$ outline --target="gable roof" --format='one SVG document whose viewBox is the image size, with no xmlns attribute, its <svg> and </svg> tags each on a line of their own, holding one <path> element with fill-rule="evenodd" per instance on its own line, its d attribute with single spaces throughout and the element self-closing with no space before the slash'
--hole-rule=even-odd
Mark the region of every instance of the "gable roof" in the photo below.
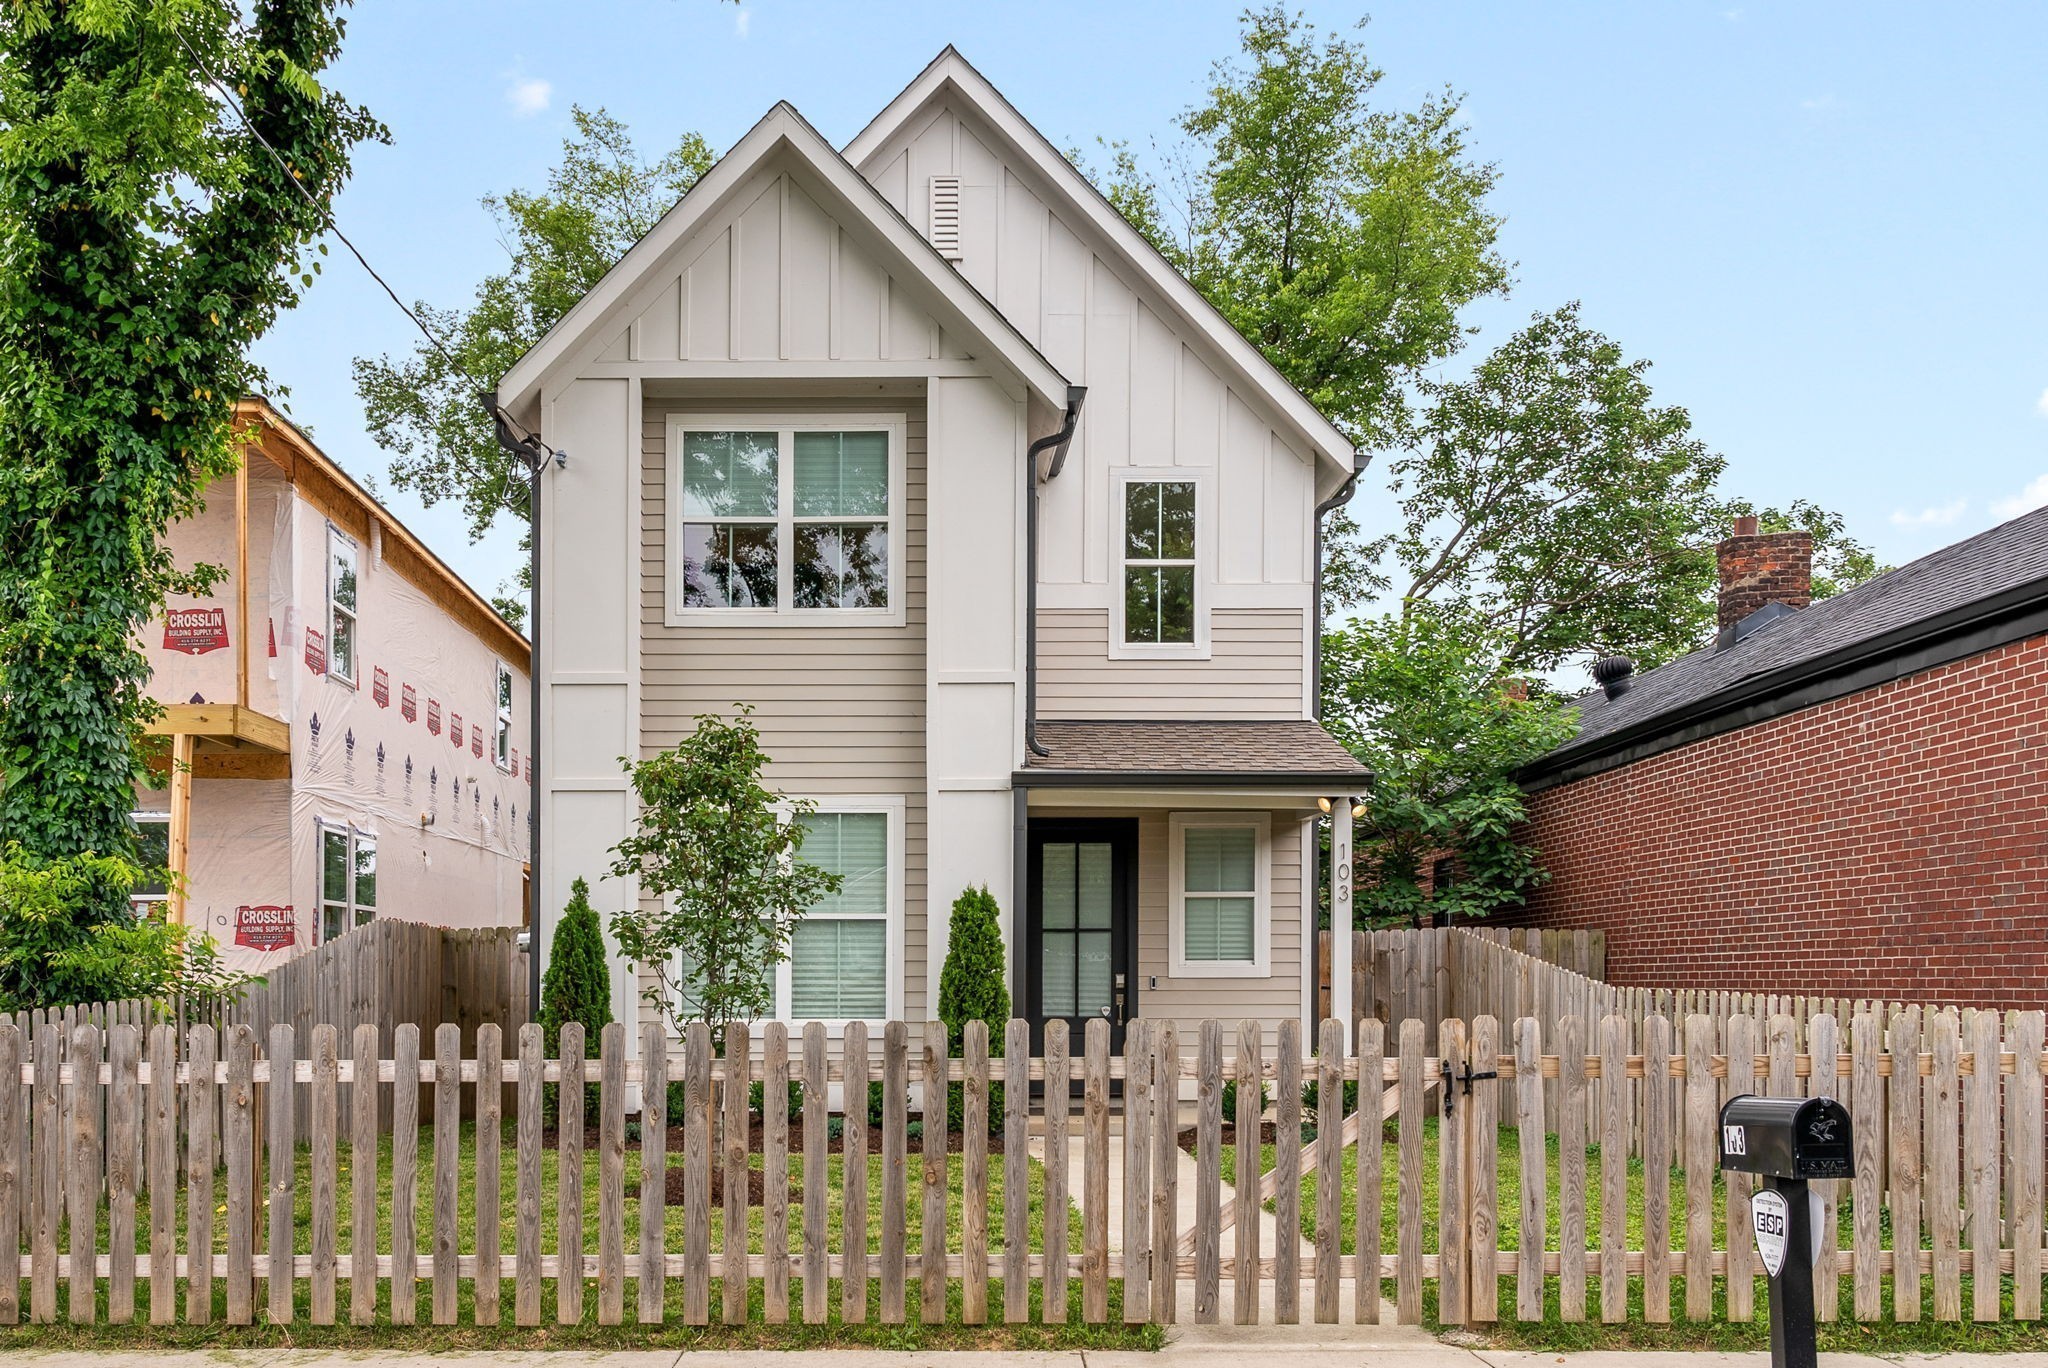
<svg viewBox="0 0 2048 1368">
<path fill-rule="evenodd" d="M 648 276 L 747 185 L 755 171 L 777 155 L 791 156 L 923 288 L 941 321 L 1013 371 L 1032 392 L 1057 412 L 1067 405 L 1067 381 L 1021 333 L 932 247 L 786 100 L 778 103 L 668 211 L 507 373 L 497 388 L 498 402 L 513 413 L 531 413 L 544 379 L 565 364 L 582 365 L 597 357 L 618 330 L 612 319 Z"/>
<path fill-rule="evenodd" d="M 1579 732 L 1523 773 L 1533 787 L 1562 782 L 1697 740 L 2048 630 L 2048 507 L 1999 525 L 1802 610 L 1780 616 L 1727 648 L 1707 647 L 1636 676 L 1626 691 L 1611 700 L 1598 688 L 1577 700 Z"/>
<path fill-rule="evenodd" d="M 956 96 L 1005 142 L 1014 156 L 1033 168 L 1101 237 L 1111 244 L 1180 324 L 1209 343 L 1237 369 L 1286 430 L 1316 455 L 1318 501 L 1335 493 L 1354 473 L 1354 445 L 1139 232 L 1064 155 L 950 44 L 845 147 L 846 159 L 861 169 L 928 105 L 949 94 Z"/>
</svg>

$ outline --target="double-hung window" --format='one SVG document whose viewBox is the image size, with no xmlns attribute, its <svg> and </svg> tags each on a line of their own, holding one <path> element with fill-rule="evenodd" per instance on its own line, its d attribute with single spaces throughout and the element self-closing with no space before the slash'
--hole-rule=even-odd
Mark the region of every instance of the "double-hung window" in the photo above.
<svg viewBox="0 0 2048 1368">
<path fill-rule="evenodd" d="M 878 1020 L 889 1016 L 889 950 L 898 882 L 892 812 L 880 809 L 818 811 L 799 817 L 805 835 L 799 859 L 841 877 L 841 887 L 815 904 L 795 926 L 779 998 L 791 1020 Z"/>
<path fill-rule="evenodd" d="M 1121 480 L 1120 605 L 1118 640 L 1122 654 L 1192 655 L 1206 647 L 1197 550 L 1198 483 L 1190 478 L 1159 479 L 1131 477 Z"/>
<path fill-rule="evenodd" d="M 846 620 L 892 624 L 902 621 L 903 422 L 892 418 L 849 417 L 783 422 L 759 418 L 715 420 L 676 416 L 669 428 L 672 471 L 669 500 L 677 522 L 669 592 L 672 622 Z"/>
<path fill-rule="evenodd" d="M 510 742 L 514 697 L 514 681 L 512 671 L 502 661 L 496 665 L 495 699 L 496 703 L 493 745 L 493 760 L 498 769 L 509 772 L 512 764 Z"/>
<path fill-rule="evenodd" d="M 330 527 L 328 538 L 327 583 L 327 656 L 329 677 L 354 686 L 357 677 L 359 553 L 357 544 L 337 529 Z"/>
<path fill-rule="evenodd" d="M 1270 819 L 1264 814 L 1216 813 L 1176 813 L 1170 818 L 1170 972 L 1176 977 L 1260 977 L 1269 973 L 1269 911 Z"/>
<path fill-rule="evenodd" d="M 130 892 L 130 904 L 138 916 L 147 915 L 168 899 L 166 873 L 169 863 L 169 814 L 165 812 L 138 811 L 131 814 L 137 830 L 137 862 L 147 873 L 144 881 Z"/>
<path fill-rule="evenodd" d="M 319 942 L 323 944 L 375 919 L 377 902 L 376 887 L 377 867 L 376 838 L 350 824 L 321 821 L 317 829 L 320 843 L 320 903 Z"/>
</svg>

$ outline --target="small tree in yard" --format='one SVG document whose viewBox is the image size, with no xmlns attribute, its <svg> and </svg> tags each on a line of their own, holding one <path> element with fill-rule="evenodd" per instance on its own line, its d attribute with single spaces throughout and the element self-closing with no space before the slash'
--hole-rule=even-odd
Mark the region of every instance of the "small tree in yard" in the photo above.
<svg viewBox="0 0 2048 1368">
<path fill-rule="evenodd" d="M 1010 1001 L 1006 985 L 1005 956 L 999 923 L 1000 907 L 985 886 L 965 889 L 952 905 L 948 951 L 942 970 L 938 1006 L 939 1017 L 946 1027 L 950 1056 L 962 1055 L 967 1023 L 977 1020 L 987 1023 L 991 1057 L 1003 1056 L 1005 1027 L 1010 1015 Z M 964 1089 L 956 1083 L 949 1091 L 949 1128 L 960 1130 L 964 1119 Z M 999 1085 L 990 1087 L 988 1114 L 991 1122 L 1003 1112 L 1002 1090 Z"/>
<path fill-rule="evenodd" d="M 587 881 L 579 877 L 572 882 L 572 895 L 554 933 L 543 985 L 539 1020 L 546 1048 L 559 1051 L 561 1029 L 570 1022 L 580 1023 L 585 1031 L 585 1058 L 599 1057 L 602 1029 L 613 1021 L 606 955 L 599 918 L 590 903 Z M 587 1089 L 586 1114 L 592 1113 L 589 1097 L 595 1089 Z"/>
<path fill-rule="evenodd" d="M 638 831 L 615 847 L 614 876 L 636 880 L 646 896 L 641 905 L 613 914 L 610 925 L 622 951 L 635 963 L 655 973 L 656 985 L 644 994 L 679 1034 L 692 1021 L 708 1023 L 715 1047 L 722 1049 L 728 1025 L 772 1013 L 777 966 L 787 958 L 794 927 L 811 906 L 840 887 L 841 877 L 799 859 L 805 829 L 798 819 L 815 808 L 809 801 L 786 800 L 761 784 L 761 773 L 768 760 L 746 706 L 732 720 L 700 715 L 692 734 L 671 750 L 625 766 L 640 802 Z"/>
</svg>

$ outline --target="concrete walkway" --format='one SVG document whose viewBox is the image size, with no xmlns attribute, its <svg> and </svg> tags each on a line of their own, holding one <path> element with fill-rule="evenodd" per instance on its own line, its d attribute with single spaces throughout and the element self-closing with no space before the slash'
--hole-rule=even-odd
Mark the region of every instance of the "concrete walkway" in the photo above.
<svg viewBox="0 0 2048 1368">
<path fill-rule="evenodd" d="M 1226 1364 L 1280 1363 L 1292 1368 L 1758 1368 L 1769 1363 L 1769 1353 L 1742 1354 L 1638 1351 L 1563 1354 L 1464 1349 L 1431 1341 L 1418 1346 L 1315 1345 L 1275 1342 L 1264 1332 L 1238 1331 L 1226 1340 L 1176 1336 L 1161 1353 L 1086 1351 L 1012 1353 L 923 1351 L 813 1350 L 800 1360 L 827 1368 L 1226 1368 Z M 11 1352 L 8 1361 L 43 1368 L 567 1368 L 788 1368 L 796 1360 L 789 1351 L 654 1351 L 609 1353 L 526 1351 L 436 1356 L 307 1350 L 212 1350 L 180 1353 Z M 1821 1354 L 1821 1368 L 2048 1368 L 2048 1354 L 1909 1356 L 1888 1359 L 1865 1355 Z"/>
</svg>

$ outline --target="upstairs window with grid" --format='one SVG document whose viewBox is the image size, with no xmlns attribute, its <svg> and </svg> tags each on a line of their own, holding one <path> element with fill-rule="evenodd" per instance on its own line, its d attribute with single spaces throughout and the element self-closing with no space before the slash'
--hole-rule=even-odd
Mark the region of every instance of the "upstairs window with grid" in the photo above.
<svg viewBox="0 0 2048 1368">
<path fill-rule="evenodd" d="M 1186 645 L 1196 642 L 1196 484 L 1191 481 L 1132 481 L 1124 484 L 1123 585 L 1123 640 L 1130 645 Z"/>
<path fill-rule="evenodd" d="M 885 611 L 892 606 L 891 528 L 900 494 L 894 487 L 890 429 L 763 428 L 683 431 L 681 443 L 680 607 L 690 610 L 750 610 L 767 613 Z"/>
</svg>

